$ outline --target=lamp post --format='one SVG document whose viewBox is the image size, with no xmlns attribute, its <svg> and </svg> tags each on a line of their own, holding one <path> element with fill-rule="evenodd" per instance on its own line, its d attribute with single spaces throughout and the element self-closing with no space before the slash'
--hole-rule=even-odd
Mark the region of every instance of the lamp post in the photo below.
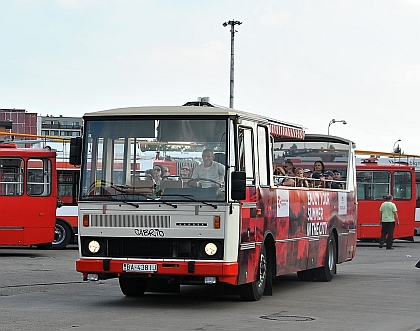
<svg viewBox="0 0 420 331">
<path fill-rule="evenodd" d="M 392 152 L 395 153 L 395 145 L 399 142 L 401 142 L 401 139 L 397 139 L 399 140 L 395 141 L 395 143 L 394 143 Z M 400 152 L 399 154 L 401 154 Z"/>
<path fill-rule="evenodd" d="M 222 25 L 225 27 L 228 25 L 232 26 L 231 27 L 230 33 L 231 31 L 231 58 L 230 79 L 230 98 L 229 107 L 233 109 L 233 98 L 234 78 L 234 40 L 235 32 L 237 32 L 235 29 L 235 25 L 241 25 L 242 23 L 243 22 L 231 20 L 233 21 L 224 22 Z"/>
<path fill-rule="evenodd" d="M 328 129 L 328 135 L 330 135 L 329 130 L 330 130 L 330 126 L 335 123 L 343 123 L 343 125 L 345 125 L 348 123 L 344 120 L 337 120 L 333 119 L 329 122 Z"/>
</svg>

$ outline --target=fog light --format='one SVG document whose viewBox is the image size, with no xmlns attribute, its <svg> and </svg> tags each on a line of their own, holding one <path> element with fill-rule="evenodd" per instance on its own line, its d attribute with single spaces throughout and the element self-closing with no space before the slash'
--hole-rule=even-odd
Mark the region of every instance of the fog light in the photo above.
<svg viewBox="0 0 420 331">
<path fill-rule="evenodd" d="M 210 256 L 211 256 L 215 255 L 217 251 L 217 247 L 216 244 L 212 243 L 208 243 L 206 244 L 204 249 L 206 254 Z"/>
<path fill-rule="evenodd" d="M 204 279 L 204 283 L 207 284 L 215 284 L 216 282 L 216 277 L 205 277 Z"/>
<path fill-rule="evenodd" d="M 88 247 L 89 251 L 92 253 L 97 253 L 100 249 L 100 245 L 98 241 L 94 240 L 93 240 L 89 242 Z"/>
<path fill-rule="evenodd" d="M 92 281 L 98 281 L 99 277 L 98 274 L 88 274 L 87 276 L 87 280 Z"/>
</svg>

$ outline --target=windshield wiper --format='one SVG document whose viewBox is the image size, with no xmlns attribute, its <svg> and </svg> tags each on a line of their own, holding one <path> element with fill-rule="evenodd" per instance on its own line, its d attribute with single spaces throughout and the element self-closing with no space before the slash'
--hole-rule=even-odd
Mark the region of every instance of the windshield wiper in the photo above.
<svg viewBox="0 0 420 331">
<path fill-rule="evenodd" d="M 130 202 L 125 200 L 121 200 L 121 202 L 122 202 L 129 205 L 133 206 L 137 208 L 139 208 L 139 204 L 137 203 Z M 121 204 L 120 205 L 121 207 Z"/>
<path fill-rule="evenodd" d="M 192 195 L 173 194 L 165 194 L 161 197 L 169 196 L 182 197 L 188 199 L 190 201 L 201 203 L 205 205 L 213 207 L 215 209 L 217 209 L 217 205 L 213 204 L 203 201 L 201 201 L 191 198 Z"/>
</svg>

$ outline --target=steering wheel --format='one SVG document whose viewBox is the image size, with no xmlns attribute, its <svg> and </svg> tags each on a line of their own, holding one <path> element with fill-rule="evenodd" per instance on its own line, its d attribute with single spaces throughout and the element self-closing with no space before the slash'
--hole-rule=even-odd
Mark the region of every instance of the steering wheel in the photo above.
<svg viewBox="0 0 420 331">
<path fill-rule="evenodd" d="M 220 189 L 221 185 L 221 184 L 216 181 L 210 179 L 202 178 L 195 178 L 188 180 L 188 182 L 186 184 L 188 187 L 193 188 L 198 186 L 194 185 L 192 184 L 201 181 L 210 182 L 217 185 Z"/>
</svg>

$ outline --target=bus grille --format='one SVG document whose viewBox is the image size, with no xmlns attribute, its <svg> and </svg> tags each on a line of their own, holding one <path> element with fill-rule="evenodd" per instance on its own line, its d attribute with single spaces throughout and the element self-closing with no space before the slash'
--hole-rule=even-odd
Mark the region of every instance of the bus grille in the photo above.
<svg viewBox="0 0 420 331">
<path fill-rule="evenodd" d="M 209 240 L 203 239 L 175 239 L 133 238 L 101 238 L 81 237 L 82 256 L 97 256 L 103 258 L 146 258 L 169 259 L 177 258 L 188 259 L 221 259 L 223 256 L 223 240 L 210 240 L 218 243 L 217 244 L 220 248 L 217 254 L 211 257 L 207 256 L 204 252 L 204 246 Z M 88 249 L 89 242 L 94 239 L 100 242 L 102 248 L 98 255 L 90 253 Z"/>
<path fill-rule="evenodd" d="M 170 228 L 170 215 L 125 215 L 121 214 L 117 215 L 111 215 L 107 214 L 105 215 L 99 214 L 101 215 L 90 215 L 90 227 L 131 227 L 154 228 Z"/>
</svg>

